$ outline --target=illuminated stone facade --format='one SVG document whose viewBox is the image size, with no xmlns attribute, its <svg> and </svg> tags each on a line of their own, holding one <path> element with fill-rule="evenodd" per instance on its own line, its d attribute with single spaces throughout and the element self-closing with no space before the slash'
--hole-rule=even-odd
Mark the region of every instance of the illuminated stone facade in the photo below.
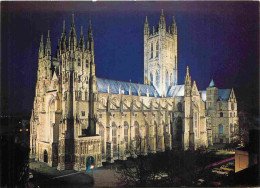
<svg viewBox="0 0 260 188">
<path fill-rule="evenodd" d="M 102 166 L 102 162 L 113 162 L 118 159 L 125 160 L 130 156 L 144 155 L 174 149 L 195 149 L 202 146 L 206 147 L 210 144 L 219 142 L 228 143 L 231 137 L 231 126 L 237 124 L 237 106 L 233 90 L 225 90 L 224 94 L 214 86 L 210 86 L 206 91 L 198 91 L 195 80 L 192 84 L 188 66 L 184 85 L 178 85 L 177 79 L 178 75 L 177 50 L 177 26 L 174 19 L 167 32 L 165 19 L 162 12 L 159 23 L 158 29 L 150 33 L 149 25 L 147 18 L 144 27 L 144 84 L 140 84 L 106 79 L 96 77 L 95 70 L 94 45 L 91 23 L 89 27 L 86 46 L 82 28 L 78 41 L 73 16 L 68 39 L 66 34 L 65 21 L 61 37 L 59 41 L 56 55 L 51 55 L 51 41 L 48 33 L 47 41 L 44 49 L 43 36 L 40 43 L 36 89 L 33 109 L 31 119 L 30 141 L 31 151 L 31 157 L 46 163 L 51 166 L 56 166 L 60 170 L 72 168 L 76 170 L 85 170 L 88 166 L 89 157 L 93 158 L 96 167 Z M 217 116 L 221 111 L 225 114 L 223 118 Z M 223 125 L 223 131 L 219 132 L 218 125 Z M 235 113 L 235 117 L 226 116 L 231 112 Z"/>
</svg>

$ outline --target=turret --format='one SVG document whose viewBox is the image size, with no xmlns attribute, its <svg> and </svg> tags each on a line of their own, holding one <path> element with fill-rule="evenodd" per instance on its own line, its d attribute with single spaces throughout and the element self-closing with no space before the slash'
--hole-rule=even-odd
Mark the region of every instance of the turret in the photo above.
<svg viewBox="0 0 260 188">
<path fill-rule="evenodd" d="M 189 67 L 188 65 L 186 70 L 185 85 L 185 96 L 191 96 L 191 77 L 189 73 Z"/>
<path fill-rule="evenodd" d="M 44 48 L 43 37 L 43 33 L 41 36 L 41 40 L 39 50 L 39 59 L 42 58 L 43 58 L 44 54 Z"/>
<path fill-rule="evenodd" d="M 83 52 L 85 49 L 85 44 L 83 32 L 83 26 L 81 26 L 81 32 L 79 41 L 78 46 Z"/>
<path fill-rule="evenodd" d="M 77 37 L 75 27 L 74 18 L 74 14 L 72 14 L 72 19 L 70 31 L 69 40 L 69 50 L 75 50 L 77 45 Z"/>
<path fill-rule="evenodd" d="M 51 56 L 51 46 L 50 35 L 49 34 L 50 30 L 48 30 L 47 43 L 46 41 L 45 52 L 46 57 L 47 56 Z"/>
<path fill-rule="evenodd" d="M 212 79 L 210 83 L 208 88 L 206 90 L 206 107 L 208 108 L 217 102 L 218 96 L 218 89 L 215 85 L 213 79 Z"/>
<path fill-rule="evenodd" d="M 94 43 L 92 31 L 91 24 L 91 19 L 89 22 L 88 36 L 87 43 L 87 50 L 92 51 L 90 52 L 94 52 Z"/>
<path fill-rule="evenodd" d="M 61 38 L 61 47 L 60 45 L 61 50 L 66 50 L 67 44 L 66 27 L 65 29 L 65 19 L 63 22 L 63 28 Z"/>
</svg>

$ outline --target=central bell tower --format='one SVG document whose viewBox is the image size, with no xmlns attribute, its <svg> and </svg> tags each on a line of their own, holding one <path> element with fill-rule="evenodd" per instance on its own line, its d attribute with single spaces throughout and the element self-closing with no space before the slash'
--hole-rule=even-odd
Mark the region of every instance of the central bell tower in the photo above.
<svg viewBox="0 0 260 188">
<path fill-rule="evenodd" d="M 144 84 L 153 85 L 161 96 L 165 97 L 167 93 L 169 86 L 173 85 L 177 85 L 178 72 L 177 66 L 178 68 L 177 57 L 177 27 L 174 16 L 173 18 L 171 26 L 169 26 L 167 31 L 165 18 L 162 10 L 159 22 L 157 28 L 153 27 L 151 33 L 150 30 L 149 25 L 147 17 L 144 25 Z"/>
</svg>

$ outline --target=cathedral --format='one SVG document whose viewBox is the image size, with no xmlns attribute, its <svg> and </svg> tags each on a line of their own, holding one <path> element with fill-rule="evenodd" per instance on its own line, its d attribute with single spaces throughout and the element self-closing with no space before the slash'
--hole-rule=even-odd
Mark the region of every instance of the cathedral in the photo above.
<svg viewBox="0 0 260 188">
<path fill-rule="evenodd" d="M 30 121 L 30 157 L 54 167 L 59 170 L 72 169 L 79 171 L 89 169 L 93 164 L 96 168 L 102 166 L 102 162 L 112 163 L 116 160 L 125 160 L 129 157 L 151 153 L 164 152 L 165 150 L 194 149 L 220 143 L 231 143 L 234 131 L 238 128 L 237 105 L 234 89 L 219 89 L 212 80 L 206 90 L 199 91 L 196 85 L 196 81 L 192 82 L 188 66 L 186 70 L 185 82 L 182 86 L 178 84 L 178 42 L 177 25 L 173 16 L 171 25 L 167 28 L 163 11 L 162 11 L 158 25 L 150 30 L 147 17 L 144 24 L 144 84 L 107 79 L 97 77 L 95 69 L 94 40 L 90 21 L 86 43 L 82 28 L 78 39 L 73 14 L 68 36 L 64 22 L 61 37 L 58 41 L 56 54 L 52 54 L 51 40 L 48 32 L 47 40 L 45 46 L 42 35 L 39 50 L 37 80 L 32 113 Z"/>
</svg>

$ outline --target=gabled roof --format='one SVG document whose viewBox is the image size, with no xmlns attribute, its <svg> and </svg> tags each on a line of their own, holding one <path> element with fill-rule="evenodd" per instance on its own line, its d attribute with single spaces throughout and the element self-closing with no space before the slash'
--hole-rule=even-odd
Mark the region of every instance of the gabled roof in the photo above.
<svg viewBox="0 0 260 188">
<path fill-rule="evenodd" d="M 141 96 L 146 96 L 147 94 L 147 89 L 149 92 L 149 96 L 150 96 L 154 97 L 156 92 L 158 98 L 160 96 L 154 87 L 155 86 L 142 84 L 127 82 L 115 80 L 101 78 L 97 78 L 97 86 L 98 92 L 108 93 L 108 87 L 110 88 L 110 92 L 115 94 L 119 94 L 119 90 L 120 86 L 122 91 L 123 91 L 123 94 L 129 95 L 129 90 L 131 86 L 131 89 L 132 95 L 138 95 L 139 88 Z"/>
<path fill-rule="evenodd" d="M 218 100 L 223 101 L 227 101 L 228 100 L 230 95 L 231 89 L 218 89 L 218 93 L 219 97 Z"/>
<path fill-rule="evenodd" d="M 167 97 L 180 97 L 184 96 L 184 85 L 177 85 L 173 86 L 169 86 L 168 92 L 167 93 Z"/>
</svg>

